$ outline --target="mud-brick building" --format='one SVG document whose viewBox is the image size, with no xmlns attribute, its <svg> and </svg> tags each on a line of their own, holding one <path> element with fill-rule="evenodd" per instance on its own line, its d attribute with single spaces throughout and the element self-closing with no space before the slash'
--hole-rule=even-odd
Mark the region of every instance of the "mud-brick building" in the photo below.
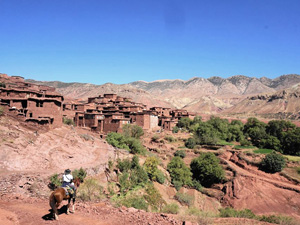
<svg viewBox="0 0 300 225">
<path fill-rule="evenodd" d="M 20 118 L 27 122 L 34 123 L 42 125 L 48 125 L 53 128 L 62 126 L 62 110 L 63 96 L 60 94 L 54 91 L 55 89 L 50 87 L 28 83 L 24 82 L 24 78 L 20 77 L 10 77 L 6 75 L 0 74 L 0 82 L 5 85 L 1 85 L 0 90 L 0 101 L 1 105 L 5 107 L 8 112 L 14 113 Z"/>
</svg>

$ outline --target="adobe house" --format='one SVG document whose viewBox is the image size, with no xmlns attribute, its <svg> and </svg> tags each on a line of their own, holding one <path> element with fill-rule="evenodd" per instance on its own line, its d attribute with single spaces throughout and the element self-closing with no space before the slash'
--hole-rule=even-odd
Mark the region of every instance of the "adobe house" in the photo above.
<svg viewBox="0 0 300 225">
<path fill-rule="evenodd" d="M 150 129 L 158 126 L 158 117 L 155 112 L 151 111 L 142 111 L 144 112 L 140 112 L 136 113 L 136 119 L 135 124 L 143 128 L 144 129 Z"/>
<path fill-rule="evenodd" d="M 170 131 L 172 131 L 175 126 L 176 126 L 177 122 L 173 120 L 164 120 L 164 122 L 162 126 L 163 129 Z"/>
<path fill-rule="evenodd" d="M 5 83 L 5 87 L 0 87 L 0 98 L 1 104 L 6 107 L 7 111 L 16 112 L 16 114 L 26 122 L 35 123 L 42 125 L 48 125 L 52 128 L 59 127 L 62 125 L 62 112 L 63 108 L 62 103 L 64 99 L 62 95 L 58 93 L 53 91 L 53 88 L 28 83 L 24 82 L 24 78 L 17 76 L 10 77 L 6 75 L 0 75 L 0 81 Z"/>
<path fill-rule="evenodd" d="M 104 120 L 104 130 L 103 128 L 104 133 L 115 132 L 122 132 L 122 128 L 125 124 L 129 124 L 130 123 L 130 119 L 129 118 L 125 118 L 124 119 L 123 114 L 119 113 L 116 113 L 112 114 L 106 114 Z"/>
</svg>

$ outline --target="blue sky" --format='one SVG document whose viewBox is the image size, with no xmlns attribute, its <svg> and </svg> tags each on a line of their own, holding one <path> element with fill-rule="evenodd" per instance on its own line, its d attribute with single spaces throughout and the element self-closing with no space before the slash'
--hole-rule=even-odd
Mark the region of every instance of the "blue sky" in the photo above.
<svg viewBox="0 0 300 225">
<path fill-rule="evenodd" d="M 213 76 L 229 77 L 240 74 L 253 77 L 265 77 L 274 78 L 284 74 L 300 73 L 300 0 L 187 0 L 183 1 L 173 0 L 129 0 L 125 1 L 79 0 L 0 0 L 0 72 L 32 79 L 50 81 L 57 80 L 67 82 L 82 82 L 100 84 L 108 82 L 121 84 L 139 80 L 151 81 L 162 79 L 180 79 L 187 80 L 195 76 L 207 78 Z"/>
</svg>

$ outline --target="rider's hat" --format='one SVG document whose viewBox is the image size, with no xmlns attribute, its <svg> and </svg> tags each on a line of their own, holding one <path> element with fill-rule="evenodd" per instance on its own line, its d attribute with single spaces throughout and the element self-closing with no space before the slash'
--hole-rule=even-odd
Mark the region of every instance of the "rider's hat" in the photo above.
<svg viewBox="0 0 300 225">
<path fill-rule="evenodd" d="M 71 173 L 71 170 L 70 169 L 66 169 L 65 172 L 67 174 Z"/>
</svg>

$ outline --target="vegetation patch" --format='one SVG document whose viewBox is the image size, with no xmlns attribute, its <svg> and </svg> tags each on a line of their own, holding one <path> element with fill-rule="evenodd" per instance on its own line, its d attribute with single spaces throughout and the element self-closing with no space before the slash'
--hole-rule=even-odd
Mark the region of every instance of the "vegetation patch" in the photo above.
<svg viewBox="0 0 300 225">
<path fill-rule="evenodd" d="M 181 204 L 186 205 L 190 207 L 194 202 L 194 196 L 190 195 L 186 193 L 183 193 L 177 192 L 175 196 L 175 199 L 181 203 Z"/>
<path fill-rule="evenodd" d="M 174 156 L 179 156 L 177 157 L 185 158 L 186 154 L 186 151 L 184 150 L 177 150 L 174 154 Z"/>
<path fill-rule="evenodd" d="M 73 125 L 74 127 L 75 123 L 73 120 L 74 119 L 68 119 L 70 118 L 63 117 L 63 123 L 67 125 Z"/>
<path fill-rule="evenodd" d="M 235 149 L 239 150 L 244 149 L 254 149 L 257 147 L 253 146 L 249 146 L 235 145 L 234 148 Z"/>
<path fill-rule="evenodd" d="M 260 165 L 260 168 L 265 171 L 268 172 L 273 173 L 282 171 L 282 170 L 285 166 L 286 163 L 284 157 L 281 155 L 275 152 L 273 152 L 269 154 L 265 156 L 265 157 L 262 161 Z"/>
<path fill-rule="evenodd" d="M 282 155 L 289 161 L 296 162 L 300 162 L 300 156 L 296 156 L 286 155 Z"/>
<path fill-rule="evenodd" d="M 78 196 L 81 200 L 86 201 L 91 201 L 101 199 L 105 197 L 103 193 L 103 187 L 101 186 L 99 181 L 93 178 L 87 178 L 78 190 Z"/>
<path fill-rule="evenodd" d="M 172 204 L 168 204 L 163 207 L 162 212 L 164 213 L 177 214 L 179 211 L 179 206 L 175 203 L 170 203 Z"/>
<path fill-rule="evenodd" d="M 257 154 L 269 154 L 274 151 L 271 149 L 258 149 L 253 151 L 253 152 Z"/>
</svg>

